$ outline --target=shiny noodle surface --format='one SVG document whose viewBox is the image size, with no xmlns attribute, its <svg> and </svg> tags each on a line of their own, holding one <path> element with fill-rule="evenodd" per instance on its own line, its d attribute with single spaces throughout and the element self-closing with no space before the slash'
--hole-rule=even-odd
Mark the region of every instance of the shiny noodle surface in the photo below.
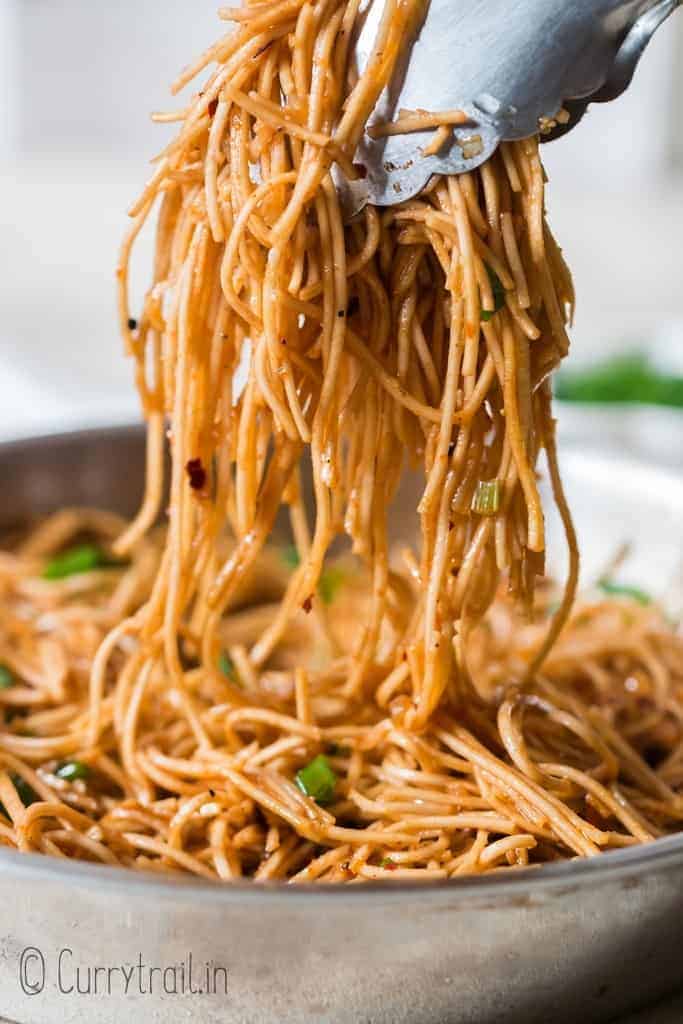
<svg viewBox="0 0 683 1024">
<path fill-rule="evenodd" d="M 434 181 L 418 199 L 345 221 L 331 173 L 335 163 L 350 178 L 364 173 L 354 162 L 357 144 L 421 10 L 415 0 L 388 0 L 374 52 L 364 74 L 354 73 L 348 54 L 359 2 L 277 0 L 221 12 L 237 24 L 178 79 L 177 90 L 207 72 L 208 78 L 180 115 L 178 135 L 155 160 L 152 178 L 135 204 L 118 271 L 121 322 L 148 426 L 147 492 L 132 524 L 87 508 L 60 511 L 0 557 L 0 709 L 0 843 L 26 851 L 223 880 L 347 881 L 444 878 L 577 856 L 644 842 L 680 827 L 683 645 L 658 609 L 624 597 L 575 601 L 579 553 L 557 466 L 549 378 L 569 349 L 566 326 L 574 302 L 571 278 L 545 219 L 545 180 L 536 139 L 506 145 L 476 173 Z M 543 452 L 567 536 L 571 572 L 555 613 L 544 571 L 545 529 L 536 471 Z M 128 276 L 135 239 L 154 215 L 157 237 L 151 280 L 140 316 L 129 307 Z M 411 531 L 417 545 L 395 551 L 388 539 L 399 510 L 394 497 L 408 466 L 422 482 Z M 83 542 L 97 545 L 95 564 L 46 580 L 52 561 Z M 452 111 L 425 120 L 442 146 L 459 117 Z M 274 524 L 285 511 L 290 547 L 272 544 Z M 325 793 L 305 782 L 319 757 Z M 172 457 L 166 508 L 164 453 L 167 435 Z M 310 472 L 314 497 L 312 514 L 304 498 Z"/>
</svg>

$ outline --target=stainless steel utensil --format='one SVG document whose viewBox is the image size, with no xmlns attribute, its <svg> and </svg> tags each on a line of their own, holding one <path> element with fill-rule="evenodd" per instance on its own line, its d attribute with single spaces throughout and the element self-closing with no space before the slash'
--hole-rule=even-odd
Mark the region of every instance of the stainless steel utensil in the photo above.
<svg viewBox="0 0 683 1024">
<path fill-rule="evenodd" d="M 432 130 L 377 139 L 364 135 L 357 158 L 367 169 L 366 179 L 349 184 L 345 207 L 358 209 L 368 201 L 376 205 L 391 205 L 415 196 L 435 173 L 456 174 L 476 168 L 490 157 L 502 141 L 524 138 L 544 129 L 548 139 L 560 135 L 578 123 L 590 103 L 615 99 L 629 84 L 648 41 L 682 0 L 428 0 L 424 21 L 392 85 L 382 96 L 370 123 L 393 121 L 400 109 L 429 111 L 462 110 L 469 118 L 467 124 L 454 128 L 451 138 L 436 155 L 422 155 L 433 134 Z M 365 17 L 356 45 L 358 67 L 365 67 L 374 44 L 385 0 L 365 0 Z"/>
<path fill-rule="evenodd" d="M 683 836 L 585 861 L 574 861 L 526 871 L 424 886 L 391 885 L 343 888 L 227 887 L 64 862 L 0 850 L 0 1015 L 23 1024 L 185 1024 L 499 1024 L 592 1024 L 651 1001 L 681 985 L 683 937 Z M 683 481 L 637 464 L 569 452 L 564 457 L 565 483 L 576 513 L 589 578 L 626 531 L 634 542 L 639 582 L 658 591 L 679 554 L 683 516 Z M 144 471 L 144 443 L 139 430 L 118 429 L 0 445 L 3 494 L 0 528 L 14 527 L 64 504 L 88 503 L 130 514 L 139 499 Z M 182 963 L 187 987 L 190 953 L 193 961 L 193 993 L 180 991 Z M 559 543 L 558 524 L 549 520 L 551 550 Z M 127 993 L 121 967 L 131 972 Z M 223 982 L 222 966 L 227 969 L 227 996 Z"/>
</svg>

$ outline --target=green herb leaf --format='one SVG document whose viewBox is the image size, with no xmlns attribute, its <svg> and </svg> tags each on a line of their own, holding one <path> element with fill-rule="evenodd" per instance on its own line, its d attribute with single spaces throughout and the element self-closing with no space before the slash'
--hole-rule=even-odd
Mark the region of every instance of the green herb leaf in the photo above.
<svg viewBox="0 0 683 1024">
<path fill-rule="evenodd" d="M 649 404 L 683 408 L 683 378 L 658 372 L 645 354 L 633 352 L 624 354 L 602 361 L 587 369 L 559 374 L 555 389 L 557 397 L 564 401 L 582 403 Z"/>
<path fill-rule="evenodd" d="M 304 768 L 299 771 L 296 776 L 296 784 L 303 793 L 321 805 L 329 803 L 333 799 L 337 782 L 337 778 L 325 756 L 320 754 Z"/>
<path fill-rule="evenodd" d="M 79 761 L 68 761 L 63 763 L 55 770 L 55 775 L 61 779 L 70 782 L 78 780 L 85 780 L 89 777 L 90 769 L 88 765 Z"/>
<path fill-rule="evenodd" d="M 17 774 L 10 775 L 10 777 L 20 799 L 24 806 L 28 807 L 37 802 L 40 798 L 23 778 Z M 3 803 L 0 801 L 0 814 L 3 815 L 10 820 L 10 816 Z"/>
<path fill-rule="evenodd" d="M 498 479 L 491 481 L 479 481 L 472 503 L 472 511 L 479 515 L 488 516 L 492 516 L 497 514 L 500 508 L 500 483 Z"/>
<path fill-rule="evenodd" d="M 493 295 L 494 303 L 494 310 L 481 310 L 481 320 L 487 322 L 491 320 L 493 316 L 503 308 L 506 302 L 506 293 L 501 281 L 496 272 L 487 264 L 485 264 Z"/>
<path fill-rule="evenodd" d="M 93 544 L 85 544 L 70 549 L 54 557 L 44 568 L 43 577 L 48 580 L 54 581 L 85 573 L 109 564 L 102 548 Z"/>
<path fill-rule="evenodd" d="M 225 651 L 220 655 L 219 662 L 219 669 L 222 673 L 224 675 L 232 681 L 236 681 L 236 672 L 234 663 L 230 657 Z"/>
<path fill-rule="evenodd" d="M 318 591 L 323 602 L 328 605 L 333 602 L 337 592 L 344 579 L 344 574 L 340 569 L 333 567 L 324 571 L 320 579 L 318 587 Z M 299 567 L 301 563 L 300 555 L 295 545 L 290 545 L 282 549 L 281 555 L 283 561 L 287 567 L 293 570 Z"/>
<path fill-rule="evenodd" d="M 39 801 L 39 797 L 28 783 L 19 774 L 13 774 L 10 779 L 14 785 L 21 800 L 26 808 Z"/>
<path fill-rule="evenodd" d="M 289 545 L 282 550 L 282 561 L 291 569 L 295 569 L 299 567 L 301 560 L 297 549 L 295 545 Z"/>
<path fill-rule="evenodd" d="M 629 598 L 644 606 L 652 603 L 652 597 L 641 589 L 633 586 L 619 584 L 607 579 L 603 579 L 598 582 L 598 588 L 606 595 Z"/>
<path fill-rule="evenodd" d="M 344 580 L 344 573 L 339 568 L 333 567 L 323 571 L 320 579 L 318 589 L 321 598 L 326 605 L 332 604 Z"/>
<path fill-rule="evenodd" d="M 11 688 L 15 683 L 14 677 L 10 669 L 5 664 L 0 664 L 0 690 L 6 690 Z"/>
</svg>

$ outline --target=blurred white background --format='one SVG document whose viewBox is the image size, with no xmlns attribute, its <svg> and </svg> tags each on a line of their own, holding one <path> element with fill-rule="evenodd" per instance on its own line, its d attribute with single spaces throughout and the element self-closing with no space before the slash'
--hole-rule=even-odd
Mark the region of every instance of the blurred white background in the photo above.
<svg viewBox="0 0 683 1024">
<path fill-rule="evenodd" d="M 0 241 L 3 257 L 0 285 L 0 434 L 6 436 L 59 427 L 124 420 L 136 414 L 129 369 L 122 357 L 114 313 L 114 270 L 117 248 L 126 224 L 125 210 L 149 173 L 149 158 L 162 147 L 168 131 L 149 122 L 148 111 L 181 105 L 167 94 L 175 73 L 226 27 L 214 16 L 218 0 L 118 0 L 113 4 L 88 0 L 0 0 Z M 683 83 L 683 14 L 666 24 L 648 51 L 629 94 L 616 103 L 592 110 L 580 128 L 566 139 L 544 147 L 550 182 L 551 221 L 575 272 L 579 297 L 574 357 L 579 362 L 594 353 L 631 345 L 665 347 L 672 359 L 683 350 L 683 167 L 681 87 Z"/>
</svg>

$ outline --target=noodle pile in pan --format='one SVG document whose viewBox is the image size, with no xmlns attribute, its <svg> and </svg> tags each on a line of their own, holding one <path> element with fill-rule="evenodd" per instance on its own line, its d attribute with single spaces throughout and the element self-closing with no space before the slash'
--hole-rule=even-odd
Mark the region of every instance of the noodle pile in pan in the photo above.
<svg viewBox="0 0 683 1024">
<path fill-rule="evenodd" d="M 557 466 L 548 377 L 568 351 L 566 324 L 573 302 L 571 279 L 544 215 L 544 176 L 536 139 L 506 145 L 477 172 L 434 180 L 420 197 L 384 211 L 370 207 L 347 224 L 330 171 L 336 164 L 348 178 L 363 176 L 353 154 L 421 6 L 416 0 L 388 0 L 372 59 L 360 77 L 349 72 L 349 48 L 359 0 L 278 0 L 223 12 L 238 25 L 180 77 L 178 89 L 213 64 L 211 78 L 176 119 L 182 123 L 137 204 L 119 270 L 121 317 L 149 429 L 145 502 L 132 525 L 91 509 L 61 511 L 0 559 L 0 802 L 0 843 L 23 850 L 159 871 L 179 870 L 208 878 L 311 881 L 440 878 L 583 855 L 642 842 L 678 828 L 683 812 L 683 645 L 656 607 L 622 595 L 575 603 L 579 556 Z M 553 615 L 551 587 L 544 581 L 544 521 L 535 468 L 543 450 L 571 552 L 569 584 Z M 140 317 L 128 304 L 128 262 L 136 237 L 154 210 L 159 214 L 153 276 Z M 392 550 L 387 539 L 398 510 L 392 502 L 407 466 L 422 477 L 413 549 Z M 165 495 L 164 456 L 167 433 L 171 450 L 170 499 Z M 291 536 L 277 545 L 271 535 L 283 512 Z M 439 126 L 433 147 L 448 139 L 454 118 Z M 346 536 L 348 551 L 331 556 L 332 543 Z M 315 514 L 304 499 L 311 469 Z"/>
</svg>

